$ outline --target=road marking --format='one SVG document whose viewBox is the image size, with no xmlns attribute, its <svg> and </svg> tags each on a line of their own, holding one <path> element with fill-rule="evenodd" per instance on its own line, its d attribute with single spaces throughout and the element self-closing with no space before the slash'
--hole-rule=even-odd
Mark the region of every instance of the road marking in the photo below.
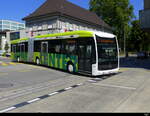
<svg viewBox="0 0 150 116">
<path fill-rule="evenodd" d="M 27 69 L 25 70 L 21 70 L 17 72 L 30 72 L 32 70 Z"/>
<path fill-rule="evenodd" d="M 17 63 L 11 62 L 6 62 L 0 61 L 0 66 L 4 66 L 13 65 L 17 65 Z"/>
<path fill-rule="evenodd" d="M 31 103 L 41 100 L 39 99 L 41 98 L 36 98 L 34 99 L 26 102 Z"/>
<path fill-rule="evenodd" d="M 30 67 L 37 69 L 44 70 L 49 70 L 45 67 L 43 67 L 36 65 L 27 65 Z"/>
<path fill-rule="evenodd" d="M 119 88 L 123 89 L 136 90 L 136 88 L 123 86 L 114 85 L 106 84 L 96 84 L 101 86 L 108 87 Z"/>
<path fill-rule="evenodd" d="M 80 86 L 84 84 L 83 83 L 79 83 L 79 84 L 74 85 L 66 88 L 64 89 L 59 90 L 49 94 L 38 97 L 34 99 L 30 100 L 26 102 L 24 102 L 14 105 L 11 107 L 1 110 L 0 109 L 0 113 L 5 113 L 9 111 L 11 111 L 18 108 L 28 105 L 33 103 L 44 99 L 50 97 L 64 92 L 69 90 Z"/>
<path fill-rule="evenodd" d="M 1 63 L 2 66 L 7 66 L 9 65 L 5 63 Z"/>
<path fill-rule="evenodd" d="M 52 96 L 54 95 L 59 93 L 58 92 L 54 92 L 47 95 Z"/>
<path fill-rule="evenodd" d="M 83 83 L 79 83 L 81 84 L 76 84 L 79 86 L 83 85 Z"/>
<path fill-rule="evenodd" d="M 69 90 L 73 88 L 71 87 L 67 87 L 69 88 L 65 88 L 65 90 Z"/>
<path fill-rule="evenodd" d="M 8 63 L 12 65 L 18 65 L 16 63 L 10 62 Z"/>
<path fill-rule="evenodd" d="M 16 109 L 16 107 L 12 107 L 5 109 L 1 111 L 0 112 L 1 113 L 3 113 Z"/>
<path fill-rule="evenodd" d="M 98 81 L 94 80 L 90 79 L 92 80 L 88 80 L 88 82 L 95 83 Z"/>
</svg>

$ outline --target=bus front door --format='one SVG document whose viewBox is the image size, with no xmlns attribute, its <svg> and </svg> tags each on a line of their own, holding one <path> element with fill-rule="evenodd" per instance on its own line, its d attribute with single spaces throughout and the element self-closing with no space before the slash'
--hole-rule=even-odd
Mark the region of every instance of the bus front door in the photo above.
<svg viewBox="0 0 150 116">
<path fill-rule="evenodd" d="M 48 42 L 42 42 L 41 45 L 41 64 L 46 65 L 48 65 Z"/>
<path fill-rule="evenodd" d="M 82 41 L 78 47 L 78 58 L 79 68 L 79 72 L 84 72 L 90 74 L 92 73 L 91 58 L 91 56 L 92 46 L 87 44 L 88 43 L 82 44 Z"/>
</svg>

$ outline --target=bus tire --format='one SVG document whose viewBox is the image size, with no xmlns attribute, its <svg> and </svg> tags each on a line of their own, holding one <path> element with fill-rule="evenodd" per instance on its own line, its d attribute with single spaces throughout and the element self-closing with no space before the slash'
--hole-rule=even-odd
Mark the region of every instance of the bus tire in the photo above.
<svg viewBox="0 0 150 116">
<path fill-rule="evenodd" d="M 17 58 L 17 62 L 20 62 L 20 58 L 18 56 Z"/>
<path fill-rule="evenodd" d="M 74 65 L 71 63 L 70 62 L 67 66 L 67 71 L 71 73 L 74 73 Z"/>
<path fill-rule="evenodd" d="M 36 58 L 36 64 L 39 65 L 40 63 L 40 62 L 39 58 Z"/>
</svg>

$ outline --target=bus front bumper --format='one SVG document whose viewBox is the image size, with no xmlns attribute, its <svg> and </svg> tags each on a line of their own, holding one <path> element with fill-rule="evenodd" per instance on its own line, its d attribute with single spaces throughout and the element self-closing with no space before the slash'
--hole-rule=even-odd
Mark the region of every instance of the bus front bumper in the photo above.
<svg viewBox="0 0 150 116">
<path fill-rule="evenodd" d="M 96 76 L 107 75 L 115 74 L 119 72 L 119 68 L 114 69 L 110 70 L 106 70 L 102 71 L 98 70 L 98 66 L 96 65 L 92 65 L 92 76 Z"/>
</svg>

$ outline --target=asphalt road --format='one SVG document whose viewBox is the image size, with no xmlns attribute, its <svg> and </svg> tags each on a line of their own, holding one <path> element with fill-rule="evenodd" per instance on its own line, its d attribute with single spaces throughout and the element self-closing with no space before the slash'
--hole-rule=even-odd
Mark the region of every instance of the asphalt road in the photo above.
<svg viewBox="0 0 150 116">
<path fill-rule="evenodd" d="M 121 69 L 119 74 L 115 75 L 98 77 L 99 78 L 94 78 L 78 75 L 73 75 L 66 72 L 60 71 L 45 67 L 28 64 L 18 63 L 12 63 L 10 59 L 0 57 L 0 112 L 150 112 L 150 101 L 149 103 L 150 95 L 150 60 L 138 60 L 134 57 L 126 59 L 124 58 L 121 59 Z M 2 65 L 3 62 L 6 65 Z"/>
</svg>

